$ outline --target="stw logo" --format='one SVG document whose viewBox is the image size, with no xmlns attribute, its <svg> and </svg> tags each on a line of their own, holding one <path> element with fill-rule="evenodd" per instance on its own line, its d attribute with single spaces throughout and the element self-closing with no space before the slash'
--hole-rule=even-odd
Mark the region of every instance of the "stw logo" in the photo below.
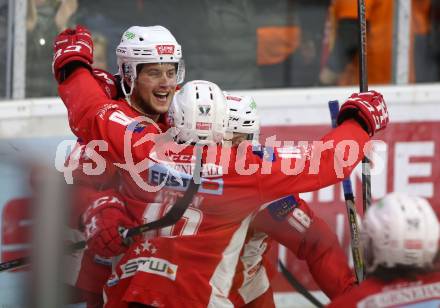
<svg viewBox="0 0 440 308">
<path fill-rule="evenodd" d="M 174 52 L 174 45 L 156 45 L 156 48 L 159 55 L 173 54 Z"/>
</svg>

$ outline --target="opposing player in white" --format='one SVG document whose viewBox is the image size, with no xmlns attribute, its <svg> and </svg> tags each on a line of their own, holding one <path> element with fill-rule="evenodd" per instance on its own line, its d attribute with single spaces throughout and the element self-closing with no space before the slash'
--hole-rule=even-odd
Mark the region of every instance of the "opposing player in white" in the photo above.
<svg viewBox="0 0 440 308">
<path fill-rule="evenodd" d="M 440 307 L 440 272 L 435 267 L 435 258 L 438 253 L 439 229 L 439 222 L 435 213 L 426 199 L 402 193 L 393 193 L 386 196 L 376 204 L 369 208 L 364 219 L 361 237 L 364 250 L 368 276 L 361 284 L 350 292 L 338 298 L 329 305 L 330 307 Z"/>
</svg>

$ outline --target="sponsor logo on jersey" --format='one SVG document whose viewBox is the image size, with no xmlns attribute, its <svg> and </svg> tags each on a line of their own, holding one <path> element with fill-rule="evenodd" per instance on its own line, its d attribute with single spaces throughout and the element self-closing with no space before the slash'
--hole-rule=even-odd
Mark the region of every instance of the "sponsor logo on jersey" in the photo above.
<svg viewBox="0 0 440 308">
<path fill-rule="evenodd" d="M 123 279 L 134 275 L 136 271 L 140 271 L 153 274 L 159 275 L 167 278 L 171 280 L 175 280 L 178 268 L 178 266 L 164 259 L 153 257 L 141 257 L 139 258 L 131 259 L 125 264 L 121 266 L 122 272 L 121 279 Z"/>
<path fill-rule="evenodd" d="M 175 46 L 173 45 L 156 45 L 156 49 L 158 54 L 161 55 L 169 55 L 174 53 L 174 50 Z"/>
<path fill-rule="evenodd" d="M 175 162 L 187 163 L 195 161 L 195 156 L 187 154 L 170 154 L 166 156 L 172 161 Z M 151 152 L 151 157 L 156 159 L 157 162 L 157 155 L 154 151 L 152 154 Z"/>
<path fill-rule="evenodd" d="M 156 152 L 152 152 L 150 155 L 150 158 L 159 164 L 163 165 L 163 170 L 160 172 L 165 171 L 169 168 L 179 173 L 179 177 L 181 173 L 192 176 L 195 168 L 195 158 L 193 155 L 173 154 L 166 156 L 169 161 L 159 159 L 159 158 Z M 223 174 L 223 170 L 222 166 L 210 163 L 205 163 L 202 167 L 202 177 L 206 178 L 221 177 Z"/>
<path fill-rule="evenodd" d="M 189 164 L 185 166 L 182 164 L 177 164 L 170 173 L 170 169 L 161 164 L 155 164 L 149 168 L 148 179 L 150 184 L 155 185 L 159 185 L 165 182 L 165 187 L 181 191 L 184 191 L 188 188 L 192 175 L 182 172 L 176 171 L 180 168 L 185 168 L 189 169 L 194 167 Z M 224 179 L 216 175 L 215 178 L 209 178 L 203 177 L 201 180 L 201 184 L 198 191 L 201 193 L 219 195 L 223 194 Z M 217 165 L 207 164 L 203 168 L 202 176 L 211 174 L 217 174 L 221 171 Z"/>
<path fill-rule="evenodd" d="M 196 129 L 201 130 L 211 130 L 212 125 L 211 123 L 201 122 L 196 122 Z"/>
<path fill-rule="evenodd" d="M 267 207 L 272 218 L 278 221 L 280 221 L 284 220 L 287 216 L 298 204 L 298 203 L 294 196 L 290 195 L 291 196 L 288 196 L 273 202 Z"/>
</svg>

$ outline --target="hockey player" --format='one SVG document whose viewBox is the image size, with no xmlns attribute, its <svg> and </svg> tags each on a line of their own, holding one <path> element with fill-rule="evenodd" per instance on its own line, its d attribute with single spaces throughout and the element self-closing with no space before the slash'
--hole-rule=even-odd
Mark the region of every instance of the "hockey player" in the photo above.
<svg viewBox="0 0 440 308">
<path fill-rule="evenodd" d="M 111 163 L 105 161 L 105 171 L 99 175 L 92 175 L 84 173 L 84 168 L 89 165 L 96 169 L 98 163 L 103 161 L 103 157 L 96 153 L 93 148 L 86 148 L 85 142 L 79 142 L 67 161 L 68 167 L 73 169 L 73 177 L 76 188 L 76 195 L 82 196 L 81 201 L 74 204 L 72 211 L 71 228 L 84 231 L 84 226 L 94 218 L 97 222 L 96 232 L 87 234 L 88 248 L 69 257 L 69 262 L 72 267 L 68 276 L 68 283 L 78 288 L 85 299 L 89 308 L 102 306 L 102 288 L 111 272 L 111 260 L 109 256 L 117 255 L 127 248 L 121 244 L 120 236 L 114 236 L 119 223 L 126 227 L 133 226 L 134 222 L 119 215 L 126 212 L 123 208 L 116 205 L 123 204 L 123 200 L 113 187 L 118 187 L 120 181 L 116 167 Z M 131 27 L 122 35 L 121 42 L 116 51 L 118 60 L 119 74 L 126 77 L 125 82 L 102 70 L 93 69 L 92 73 L 100 88 L 95 88 L 95 92 L 103 93 L 110 99 L 127 96 L 130 106 L 125 102 L 119 101 L 124 111 L 134 117 L 139 115 L 148 116 L 164 130 L 169 126 L 166 116 L 167 106 L 172 97 L 176 84 L 183 80 L 184 71 L 181 48 L 170 32 L 162 26 L 153 27 Z M 157 65 L 161 69 L 172 67 L 167 73 L 177 75 L 168 85 L 163 83 L 150 90 L 148 98 L 144 98 L 135 91 L 135 83 L 145 81 L 136 79 L 138 73 L 153 75 L 158 74 Z M 108 206 L 101 206 L 101 211 L 96 211 L 86 217 L 85 212 L 90 204 L 107 204 Z M 73 67 L 65 67 L 61 74 L 57 74 L 55 78 L 64 78 Z M 85 30 L 83 34 L 82 48 L 88 48 L 88 35 Z M 163 94 L 168 95 L 166 103 L 162 106 L 157 102 Z M 144 73 L 140 71 L 144 63 L 152 63 L 146 65 L 155 66 Z M 162 52 L 170 64 L 156 65 L 154 63 L 161 63 Z M 142 48 L 142 51 L 156 49 L 151 53 L 142 53 L 136 52 L 136 48 Z M 118 217 L 121 221 L 109 219 L 108 217 Z M 87 62 L 91 61 L 91 57 L 82 59 Z M 140 42 L 138 38 L 149 38 Z M 74 231 L 75 238 L 79 233 Z M 149 78 L 154 83 L 155 79 Z M 81 65 L 79 61 L 76 65 Z"/>
<path fill-rule="evenodd" d="M 275 307 L 270 281 L 274 274 L 274 270 L 265 255 L 271 244 L 271 239 L 275 239 L 281 244 L 285 246 L 300 259 L 305 260 L 313 277 L 325 294 L 331 299 L 344 293 L 352 288 L 356 280 L 352 270 L 348 266 L 347 258 L 340 246 L 336 236 L 330 228 L 320 217 L 316 216 L 304 200 L 300 199 L 298 195 L 292 195 L 270 203 L 265 210 L 258 213 L 251 223 L 238 265 L 230 297 L 236 306 L 255 307 Z M 230 113 L 228 127 L 228 131 L 233 134 L 233 143 L 237 145 L 243 140 L 253 140 L 257 142 L 260 129 L 256 104 L 253 98 L 249 96 L 242 96 L 225 93 Z"/>
<path fill-rule="evenodd" d="M 375 205 L 368 209 L 363 222 L 361 237 L 366 253 L 365 259 L 367 268 L 368 278 L 350 292 L 339 297 L 330 303 L 329 307 L 438 307 L 440 303 L 440 273 L 433 268 L 434 258 L 438 253 L 439 223 L 435 213 L 426 199 L 408 195 L 404 193 L 393 193 L 386 196 Z"/>
<path fill-rule="evenodd" d="M 222 271 L 227 269 L 228 255 L 223 249 L 236 249 L 241 246 L 228 246 L 240 228 L 247 228 L 248 216 L 267 201 L 276 199 L 290 192 L 312 190 L 334 183 L 337 179 L 333 160 L 337 151 L 333 148 L 322 150 L 320 161 L 320 174 L 306 174 L 314 157 L 312 148 L 306 150 L 301 157 L 305 158 L 305 170 L 296 176 L 282 176 L 280 171 L 282 158 L 275 152 L 271 175 L 262 173 L 260 168 L 265 162 L 245 148 L 241 153 L 239 148 L 233 151 L 231 165 L 222 165 L 222 169 L 216 169 L 220 161 L 205 162 L 205 166 L 210 166 L 208 174 L 217 174 L 220 179 L 208 180 L 201 187 L 205 189 L 196 201 L 192 219 L 202 219 L 197 229 L 188 230 L 180 227 L 181 232 L 196 232 L 190 236 L 183 235 L 173 238 L 163 237 L 152 239 L 155 243 L 144 242 L 142 247 L 134 244 L 121 262 L 120 270 L 129 270 L 116 279 L 123 278 L 116 286 L 122 287 L 129 282 L 129 289 L 124 291 L 123 302 L 162 303 L 180 306 L 206 306 L 211 300 L 213 304 L 225 301 L 225 291 L 229 285 Z M 129 147 L 134 164 L 140 162 L 145 158 L 153 156 L 151 142 L 135 147 L 131 145 L 144 140 L 147 133 L 157 133 L 158 128 L 140 123 L 128 115 L 120 102 L 108 100 L 102 92 L 96 90 L 96 82 L 88 69 L 92 57 L 85 45 L 91 46 L 88 33 L 80 27 L 75 30 L 68 30 L 60 35 L 55 46 L 56 55 L 54 65 L 56 76 L 68 75 L 58 89 L 69 111 L 69 119 L 73 131 L 84 140 L 103 139 L 109 143 L 109 150 L 105 155 L 110 161 L 124 163 L 124 137 L 126 131 L 132 131 Z M 368 139 L 367 131 L 372 135 L 386 126 L 388 120 L 385 106 L 380 94 L 372 92 L 353 96 L 342 108 L 339 127 L 322 140 L 332 140 L 337 143 L 342 140 L 351 139 L 357 142 L 361 148 Z M 125 210 L 137 218 L 142 217 L 143 211 L 148 194 L 131 177 L 130 170 L 124 169 L 122 173 L 122 190 L 127 206 L 120 210 L 120 214 Z M 151 169 L 140 171 L 140 178 L 159 183 L 164 171 Z M 258 167 L 256 175 L 239 175 L 234 169 L 235 163 Z M 168 152 L 180 167 L 190 168 L 191 156 Z M 134 82 L 135 90 L 147 100 L 150 96 L 144 94 L 150 90 L 147 83 L 139 82 L 140 75 Z M 168 196 L 170 201 L 180 195 L 174 188 L 181 188 L 171 176 L 166 183 L 170 191 Z M 170 93 L 162 91 L 151 94 L 164 103 Z M 190 292 L 185 282 L 189 276 L 199 288 Z M 138 262 L 131 258 L 142 252 L 141 265 L 137 270 Z M 167 82 L 171 77 L 164 72 L 160 76 L 162 82 Z M 343 167 L 343 176 L 347 175 L 354 166 Z M 178 276 L 174 270 L 179 262 L 186 262 L 185 266 L 180 265 Z M 259 190 L 263 183 L 272 190 Z M 193 272 L 198 265 L 203 265 L 201 271 Z M 205 247 L 204 240 L 216 245 Z M 210 113 L 203 106 L 201 114 Z M 166 276 L 160 275 L 162 269 L 166 269 Z M 180 295 L 173 298 L 168 297 L 170 293 Z M 182 175 L 183 183 L 187 182 L 187 176 Z M 198 128 L 206 127 L 201 121 Z M 199 207 L 205 209 L 200 216 Z M 240 200 L 246 200 L 246 205 L 241 204 Z M 170 164 L 160 161 L 168 168 Z M 191 259 L 184 255 L 190 252 Z M 361 154 L 354 161 L 359 162 Z M 142 281 L 149 280 L 148 286 Z M 211 217 L 215 212 L 219 217 Z M 114 294 L 116 299 L 122 294 Z M 152 254 L 160 256 L 157 260 Z M 142 76 L 147 79 L 152 76 Z M 223 206 L 213 206 L 219 203 Z M 364 125 L 365 130 L 359 124 Z"/>
</svg>

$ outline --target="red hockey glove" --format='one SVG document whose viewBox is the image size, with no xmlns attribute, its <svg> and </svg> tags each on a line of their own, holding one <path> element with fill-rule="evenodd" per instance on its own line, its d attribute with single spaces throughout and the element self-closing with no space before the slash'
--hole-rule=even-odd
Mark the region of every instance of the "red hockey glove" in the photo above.
<svg viewBox="0 0 440 308">
<path fill-rule="evenodd" d="M 96 68 L 94 68 L 93 71 L 94 78 L 97 80 L 100 86 L 104 91 L 108 97 L 108 98 L 113 99 L 117 99 L 118 97 L 118 82 L 116 78 L 111 74 L 104 70 Z"/>
<path fill-rule="evenodd" d="M 119 231 L 119 227 L 129 228 L 134 226 L 134 221 L 128 216 L 123 202 L 114 195 L 107 195 L 94 201 L 93 203 L 86 211 L 83 215 L 83 221 L 85 228 L 85 235 L 88 247 L 92 252 L 104 257 L 111 257 L 119 255 L 125 252 L 128 248 L 124 243 Z"/>
<path fill-rule="evenodd" d="M 91 35 L 88 29 L 78 24 L 75 29 L 67 29 L 59 34 L 54 41 L 54 55 L 52 65 L 53 72 L 55 77 L 58 82 L 62 82 L 64 78 L 62 70 L 67 64 L 77 61 L 77 62 L 81 63 L 87 67 L 90 67 L 93 62 L 93 44 Z"/>
<path fill-rule="evenodd" d="M 347 119 L 353 118 L 358 121 L 361 126 L 365 129 L 370 136 L 372 136 L 377 132 L 386 128 L 389 121 L 389 119 L 387 107 L 382 95 L 375 91 L 367 91 L 369 92 L 357 93 L 352 94 L 349 98 L 341 107 L 337 121 L 340 124 Z"/>
</svg>

